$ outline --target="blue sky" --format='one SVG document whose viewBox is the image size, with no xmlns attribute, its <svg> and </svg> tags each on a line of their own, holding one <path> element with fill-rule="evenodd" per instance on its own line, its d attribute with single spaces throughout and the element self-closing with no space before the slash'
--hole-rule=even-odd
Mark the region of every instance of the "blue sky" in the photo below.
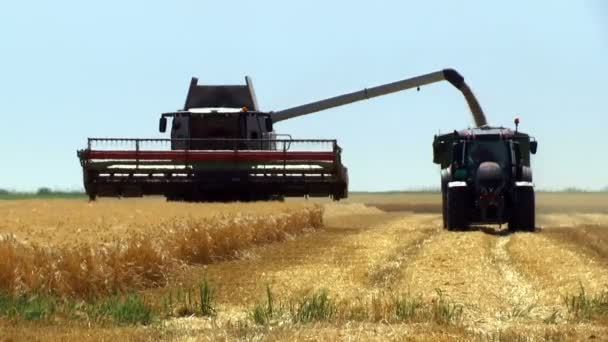
<svg viewBox="0 0 608 342">
<path fill-rule="evenodd" d="M 539 152 L 533 159 L 535 183 L 542 188 L 579 187 L 591 189 L 608 185 L 606 149 L 608 122 L 608 3 L 604 1 L 413 1 L 110 1 L 98 2 L 62 1 L 13 1 L 0 3 L 0 99 L 2 163 L 0 170 L 0 187 L 27 191 L 42 186 L 67 189 L 81 188 L 81 171 L 75 151 L 85 145 L 87 136 L 130 137 L 157 137 L 158 113 L 182 108 L 190 77 L 197 76 L 206 84 L 243 84 L 245 75 L 252 76 L 260 104 L 263 110 L 278 110 L 295 105 L 449 67 L 459 70 L 474 90 L 492 124 L 511 126 L 513 117 L 520 116 L 522 129 L 539 139 Z M 440 172 L 432 162 L 431 143 L 434 134 L 473 125 L 462 95 L 446 83 L 366 101 L 277 124 L 276 130 L 301 138 L 337 138 L 344 151 L 344 161 L 350 169 L 351 190 L 385 190 L 437 186 Z"/>
</svg>

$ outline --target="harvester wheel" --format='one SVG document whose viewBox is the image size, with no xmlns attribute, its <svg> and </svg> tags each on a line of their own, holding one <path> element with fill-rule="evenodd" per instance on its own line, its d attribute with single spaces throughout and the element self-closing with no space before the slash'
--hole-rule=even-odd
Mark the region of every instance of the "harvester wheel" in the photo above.
<svg viewBox="0 0 608 342">
<path fill-rule="evenodd" d="M 530 187 L 522 187 L 515 190 L 515 195 L 516 201 L 512 216 L 509 222 L 509 230 L 514 231 L 522 231 L 535 232 L 535 198 L 534 189 Z"/>
<path fill-rule="evenodd" d="M 346 184 L 342 184 L 338 185 L 335 185 L 333 188 L 331 195 L 330 195 L 333 201 L 339 201 L 348 197 L 348 188 Z"/>
<path fill-rule="evenodd" d="M 447 215 L 447 229 L 452 231 L 455 230 L 462 230 L 468 228 L 468 220 L 469 192 L 466 187 L 454 187 L 447 190 L 447 203 L 446 207 Z"/>
</svg>

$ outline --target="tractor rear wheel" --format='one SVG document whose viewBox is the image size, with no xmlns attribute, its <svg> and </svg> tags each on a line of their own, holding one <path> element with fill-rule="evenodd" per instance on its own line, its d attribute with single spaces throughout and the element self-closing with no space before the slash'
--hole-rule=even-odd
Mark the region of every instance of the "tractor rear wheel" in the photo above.
<svg viewBox="0 0 608 342">
<path fill-rule="evenodd" d="M 468 220 L 469 198 L 469 190 L 465 187 L 455 187 L 451 188 L 448 188 L 447 195 L 447 204 L 446 208 L 447 214 L 447 229 L 452 231 L 457 230 L 463 230 L 467 228 L 469 223 Z"/>
<path fill-rule="evenodd" d="M 534 189 L 531 187 L 522 187 L 515 190 L 515 205 L 513 209 L 511 218 L 509 222 L 509 230 L 514 231 L 522 231 L 535 232 L 535 198 Z"/>
<path fill-rule="evenodd" d="M 443 224 L 443 228 L 446 229 L 447 227 L 447 190 L 442 187 L 442 212 Z"/>
</svg>

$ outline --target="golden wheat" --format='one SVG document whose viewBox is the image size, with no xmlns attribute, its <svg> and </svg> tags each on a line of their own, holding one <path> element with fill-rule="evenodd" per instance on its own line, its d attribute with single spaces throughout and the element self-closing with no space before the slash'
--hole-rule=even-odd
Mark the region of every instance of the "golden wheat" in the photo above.
<svg viewBox="0 0 608 342">
<path fill-rule="evenodd" d="M 322 227 L 322 210 L 320 206 L 305 204 L 260 203 L 228 205 L 169 203 L 144 199 L 141 204 L 134 201 L 110 201 L 91 204 L 84 204 L 78 201 L 28 201 L 7 203 L 0 206 L 0 213 L 4 213 L 0 231 L 4 234 L 0 240 L 0 290 L 16 293 L 41 292 L 64 296 L 78 296 L 87 297 L 114 292 L 163 285 L 171 272 L 185 263 L 207 263 L 237 256 L 239 251 L 252 245 L 277 241 L 309 229 L 316 229 Z M 40 235 L 49 237 L 45 244 Z M 49 229 L 57 234 L 48 236 Z M 11 223 L 19 223 L 11 230 Z M 38 234 L 46 228 L 47 234 Z"/>
</svg>

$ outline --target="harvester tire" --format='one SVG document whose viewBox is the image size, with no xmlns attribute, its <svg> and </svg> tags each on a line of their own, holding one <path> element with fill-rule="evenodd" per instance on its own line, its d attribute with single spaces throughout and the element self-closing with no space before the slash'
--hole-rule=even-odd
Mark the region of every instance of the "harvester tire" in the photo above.
<svg viewBox="0 0 608 342">
<path fill-rule="evenodd" d="M 515 196 L 516 200 L 511 219 L 509 222 L 509 231 L 522 231 L 535 232 L 535 198 L 534 189 L 531 187 L 522 187 L 515 190 Z"/>
<path fill-rule="evenodd" d="M 465 187 L 454 187 L 452 188 L 448 188 L 447 195 L 447 204 L 446 208 L 447 214 L 447 229 L 451 231 L 460 230 L 465 230 L 468 226 L 469 190 Z"/>
</svg>

